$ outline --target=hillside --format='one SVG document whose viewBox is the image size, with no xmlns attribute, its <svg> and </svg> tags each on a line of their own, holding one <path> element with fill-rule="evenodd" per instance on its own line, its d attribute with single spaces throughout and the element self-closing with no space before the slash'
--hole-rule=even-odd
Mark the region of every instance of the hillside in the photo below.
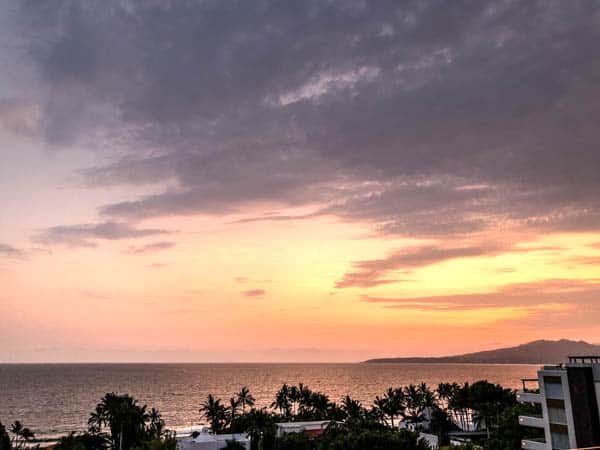
<svg viewBox="0 0 600 450">
<path fill-rule="evenodd" d="M 518 346 L 458 355 L 441 357 L 405 357 L 370 359 L 364 363 L 485 363 L 508 364 L 538 364 L 557 363 L 566 361 L 569 355 L 600 355 L 600 345 L 595 345 L 582 341 L 572 341 L 564 339 L 556 341 L 539 340 L 523 344 Z"/>
</svg>

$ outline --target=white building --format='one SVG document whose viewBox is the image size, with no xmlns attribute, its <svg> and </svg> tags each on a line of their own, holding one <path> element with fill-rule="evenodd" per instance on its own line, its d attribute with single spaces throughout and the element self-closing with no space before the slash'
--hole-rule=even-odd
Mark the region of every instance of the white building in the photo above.
<svg viewBox="0 0 600 450">
<path fill-rule="evenodd" d="M 573 356 L 569 358 L 569 363 L 552 366 L 545 366 L 539 370 L 537 379 L 523 381 L 524 388 L 516 394 L 520 402 L 532 403 L 541 405 L 541 417 L 519 416 L 520 425 L 544 429 L 544 439 L 522 441 L 522 448 L 532 450 L 572 449 L 600 446 L 600 356 Z M 536 381 L 539 389 L 526 389 L 527 381 Z"/>
<path fill-rule="evenodd" d="M 218 450 L 224 448 L 227 444 L 228 441 L 236 441 L 243 445 L 246 450 L 250 450 L 250 438 L 245 434 L 215 434 L 205 429 L 201 429 L 203 430 L 195 432 L 191 435 L 185 436 L 177 436 L 177 450 Z"/>
</svg>

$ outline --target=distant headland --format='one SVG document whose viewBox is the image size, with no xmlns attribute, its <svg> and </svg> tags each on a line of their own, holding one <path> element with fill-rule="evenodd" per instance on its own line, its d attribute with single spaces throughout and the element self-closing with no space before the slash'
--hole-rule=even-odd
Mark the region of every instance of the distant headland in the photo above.
<svg viewBox="0 0 600 450">
<path fill-rule="evenodd" d="M 557 363 L 566 361 L 568 355 L 600 355 L 600 345 L 591 344 L 584 341 L 575 341 L 562 339 L 557 341 L 547 340 L 538 340 L 516 346 L 459 355 L 439 357 L 403 357 L 381 358 L 367 360 L 365 363 L 443 363 L 502 364 L 534 364 Z"/>
</svg>

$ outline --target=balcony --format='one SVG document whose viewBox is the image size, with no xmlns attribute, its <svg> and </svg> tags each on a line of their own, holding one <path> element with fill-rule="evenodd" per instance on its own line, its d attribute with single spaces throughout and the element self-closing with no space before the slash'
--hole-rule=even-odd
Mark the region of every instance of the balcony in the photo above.
<svg viewBox="0 0 600 450">
<path fill-rule="evenodd" d="M 525 426 L 539 428 L 544 428 L 544 421 L 542 417 L 526 416 L 519 416 L 519 423 L 521 426 Z"/>
<path fill-rule="evenodd" d="M 542 400 L 541 393 L 522 391 L 517 391 L 517 401 L 521 402 L 522 403 L 536 403 L 541 404 Z"/>
<path fill-rule="evenodd" d="M 525 439 L 521 441 L 521 447 L 522 449 L 531 450 L 547 450 L 551 447 L 547 447 L 545 440 L 541 439 Z"/>
</svg>

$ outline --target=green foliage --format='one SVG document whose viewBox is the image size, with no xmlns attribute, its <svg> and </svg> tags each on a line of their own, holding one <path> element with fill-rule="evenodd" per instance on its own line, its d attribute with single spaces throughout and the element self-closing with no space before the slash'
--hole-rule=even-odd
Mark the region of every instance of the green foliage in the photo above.
<svg viewBox="0 0 600 450">
<path fill-rule="evenodd" d="M 228 414 L 228 409 L 222 404 L 220 399 L 216 399 L 212 394 L 209 394 L 205 402 L 203 402 L 199 410 L 202 415 L 210 424 L 211 430 L 216 433 L 220 432 L 225 428 L 229 421 Z"/>
<path fill-rule="evenodd" d="M 177 442 L 175 438 L 171 436 L 165 436 L 162 438 L 158 437 L 149 439 L 143 442 L 139 445 L 134 448 L 134 450 L 177 450 Z"/>
<path fill-rule="evenodd" d="M 489 436 L 484 448 L 488 450 L 502 450 L 519 448 L 521 439 L 533 436 L 517 422 L 520 414 L 531 414 L 533 406 L 516 404 L 515 392 L 483 380 L 472 384 L 441 383 L 435 392 L 425 384 L 388 389 L 382 397 L 376 397 L 372 407 L 367 409 L 358 401 L 346 396 L 337 404 L 323 393 L 313 391 L 303 384 L 292 386 L 285 384 L 279 389 L 271 406 L 276 412 L 253 408 L 255 400 L 246 386 L 231 397 L 227 406 L 210 394 L 201 406 L 200 413 L 209 421 L 214 432 L 248 433 L 253 450 L 427 450 L 427 443 L 419 439 L 416 433 L 395 428 L 400 418 L 418 424 L 430 418 L 428 431 L 437 435 L 443 445 L 448 442 L 448 433 L 456 428 L 450 419 L 450 414 L 466 421 L 471 413 L 486 426 Z M 104 396 L 88 420 L 89 429 L 87 433 L 71 434 L 60 439 L 56 450 L 176 450 L 176 440 L 165 429 L 165 425 L 158 411 L 140 405 L 130 396 L 111 393 Z M 313 437 L 303 433 L 276 436 L 278 421 L 322 420 L 329 423 L 322 435 Z M 5 428 L 0 423 L 0 450 L 23 450 L 35 435 L 17 420 L 10 429 L 14 436 L 12 443 Z M 237 450 L 244 448 L 239 442 L 228 442 L 226 449 Z M 469 446 L 459 446 L 460 450 L 469 450 Z M 455 447 L 443 447 L 450 450 Z"/>
<path fill-rule="evenodd" d="M 158 412 L 154 408 L 148 413 L 146 405 L 140 406 L 135 399 L 128 395 L 120 395 L 113 393 L 108 393 L 101 400 L 88 420 L 89 432 L 92 434 L 106 436 L 112 449 L 130 450 L 135 447 L 142 445 L 144 442 L 155 439 L 160 439 L 164 433 L 164 422 Z M 104 434 L 106 429 L 109 434 Z"/>
<path fill-rule="evenodd" d="M 386 392 L 383 397 L 377 396 L 374 402 L 374 407 L 377 411 L 382 419 L 387 423 L 389 417 L 389 425 L 394 428 L 394 419 L 403 414 L 406 408 L 405 401 L 404 390 L 400 388 L 389 388 Z"/>
<path fill-rule="evenodd" d="M 12 447 L 11 444 L 10 438 L 3 424 L 0 421 L 0 450 L 11 450 Z"/>
<path fill-rule="evenodd" d="M 262 440 L 262 448 L 272 448 L 276 433 L 276 421 L 275 417 L 264 409 L 256 409 L 252 408 L 249 412 L 238 417 L 231 423 L 229 431 L 232 433 L 247 433 L 251 439 L 251 446 L 253 450 L 258 449 L 259 444 Z"/>
<path fill-rule="evenodd" d="M 245 450 L 245 446 L 239 442 L 235 440 L 227 440 L 224 449 L 229 450 Z"/>
<path fill-rule="evenodd" d="M 398 430 L 372 431 L 369 430 L 360 432 L 340 433 L 334 436 L 325 434 L 319 443 L 318 450 L 363 450 L 367 449 L 372 450 L 428 450 L 429 446 L 423 440 L 419 440 L 417 434 L 404 430 Z"/>
<path fill-rule="evenodd" d="M 55 450 L 106 450 L 109 443 L 105 436 L 99 434 L 83 433 L 79 434 L 71 433 L 70 434 L 61 438 L 56 445 Z"/>
<path fill-rule="evenodd" d="M 279 437 L 275 440 L 275 449 L 280 450 L 315 450 L 315 441 L 308 436 L 304 433 L 288 433 L 290 434 L 285 434 Z"/>
<path fill-rule="evenodd" d="M 497 450 L 516 449 L 521 448 L 521 440 L 527 437 L 543 437 L 543 430 L 529 429 L 519 425 L 518 415 L 530 415 L 539 414 L 539 406 L 527 404 L 517 404 L 505 410 L 499 417 L 498 425 L 491 438 L 485 443 L 484 448 L 487 450 Z"/>
<path fill-rule="evenodd" d="M 12 449 L 24 449 L 28 444 L 35 436 L 33 432 L 27 427 L 24 427 L 21 422 L 17 420 L 11 426 L 10 430 L 14 437 L 12 444 Z"/>
<path fill-rule="evenodd" d="M 244 386 L 237 395 L 237 399 L 239 403 L 242 407 L 242 414 L 245 414 L 246 406 L 251 407 L 253 407 L 255 403 L 255 399 L 252 395 L 249 390 L 246 386 Z"/>
<path fill-rule="evenodd" d="M 480 449 L 480 447 L 476 447 L 475 445 L 471 443 L 466 443 L 468 444 L 460 445 L 451 445 L 445 446 L 440 448 L 440 450 L 473 450 Z M 512 449 L 506 449 L 509 450 L 514 450 Z"/>
</svg>

